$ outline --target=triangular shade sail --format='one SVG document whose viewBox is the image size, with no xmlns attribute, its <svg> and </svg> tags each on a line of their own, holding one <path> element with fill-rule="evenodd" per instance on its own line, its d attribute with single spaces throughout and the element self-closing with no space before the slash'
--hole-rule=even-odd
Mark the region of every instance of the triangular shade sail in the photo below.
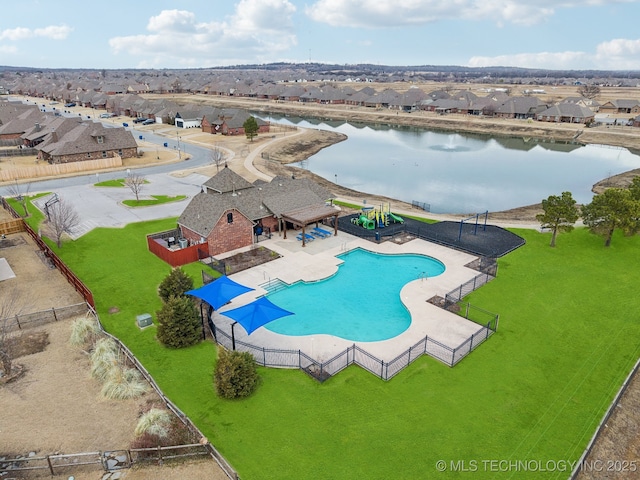
<svg viewBox="0 0 640 480">
<path fill-rule="evenodd" d="M 258 328 L 272 321 L 282 317 L 295 314 L 294 313 L 283 309 L 274 304 L 265 297 L 261 297 L 253 302 L 235 309 L 220 313 L 240 323 L 249 335 Z"/>
<path fill-rule="evenodd" d="M 198 289 L 187 291 L 186 294 L 198 297 L 209 304 L 216 310 L 226 304 L 231 300 L 236 297 L 247 292 L 254 290 L 254 289 L 240 284 L 232 280 L 226 276 L 222 276 L 216 280 L 203 286 Z"/>
</svg>

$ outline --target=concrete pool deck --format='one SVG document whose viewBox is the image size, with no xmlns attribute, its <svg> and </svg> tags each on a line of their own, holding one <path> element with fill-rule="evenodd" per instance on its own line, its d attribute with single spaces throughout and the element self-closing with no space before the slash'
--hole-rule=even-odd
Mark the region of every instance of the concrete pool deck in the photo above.
<svg viewBox="0 0 640 480">
<path fill-rule="evenodd" d="M 436 295 L 443 297 L 447 293 L 476 276 L 479 272 L 464 266 L 478 257 L 419 239 L 413 239 L 400 244 L 389 241 L 378 244 L 340 232 L 336 235 L 307 243 L 304 248 L 293 234 L 286 240 L 276 234 L 270 239 L 257 244 L 279 253 L 282 257 L 262 265 L 231 275 L 232 279 L 255 290 L 242 295 L 220 309 L 221 313 L 251 302 L 267 293 L 263 286 L 278 279 L 290 284 L 299 281 L 316 281 L 335 274 L 342 261 L 336 256 L 359 247 L 378 253 L 393 254 L 405 254 L 410 253 L 428 255 L 442 262 L 447 267 L 443 274 L 430 278 L 418 278 L 404 286 L 400 293 L 401 299 L 411 315 L 411 324 L 407 330 L 388 340 L 372 342 L 357 342 L 323 334 L 303 336 L 291 336 L 274 333 L 263 327 L 256 330 L 249 336 L 241 326 L 234 327 L 234 339 L 260 347 L 302 351 L 319 362 L 326 361 L 354 344 L 383 360 L 388 362 L 427 336 L 453 349 L 457 347 L 484 327 L 429 303 L 429 299 Z M 233 321 L 218 312 L 214 312 L 213 319 L 217 327 L 230 334 Z M 337 314 L 328 299 L 326 307 L 327 315 Z M 371 282 L 384 280 L 375 278 L 375 272 L 371 272 Z"/>
</svg>

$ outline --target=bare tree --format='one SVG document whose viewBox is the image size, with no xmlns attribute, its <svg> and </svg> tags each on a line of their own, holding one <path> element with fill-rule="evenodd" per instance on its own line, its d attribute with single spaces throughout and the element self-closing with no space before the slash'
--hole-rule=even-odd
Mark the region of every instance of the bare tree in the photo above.
<svg viewBox="0 0 640 480">
<path fill-rule="evenodd" d="M 48 207 L 48 219 L 45 224 L 45 231 L 56 243 L 59 249 L 62 247 L 62 237 L 64 233 L 69 234 L 80 222 L 80 218 L 72 205 L 64 201 L 61 197 L 59 200 Z"/>
<path fill-rule="evenodd" d="M 224 164 L 225 157 L 223 152 L 219 147 L 215 146 L 212 150 L 210 154 L 210 156 L 212 164 L 216 166 L 216 171 L 219 172 L 220 166 Z"/>
<path fill-rule="evenodd" d="M 14 354 L 13 349 L 14 342 L 10 335 L 9 322 L 13 316 L 18 314 L 21 310 L 19 303 L 19 294 L 15 287 L 7 290 L 3 290 L 3 294 L 0 298 L 0 368 L 5 376 L 10 376 L 12 372 Z"/>
<path fill-rule="evenodd" d="M 129 173 L 125 180 L 125 184 L 134 194 L 136 198 L 136 201 L 139 201 L 139 196 L 146 182 L 146 178 L 142 175 L 134 173 Z"/>
<path fill-rule="evenodd" d="M 589 99 L 593 99 L 597 97 L 600 93 L 600 87 L 596 85 L 580 85 L 576 91 L 582 96 Z"/>
<path fill-rule="evenodd" d="M 10 196 L 14 197 L 22 206 L 24 213 L 25 218 L 29 217 L 29 213 L 27 207 L 27 200 L 31 184 L 27 183 L 24 190 L 24 195 L 20 186 L 16 180 L 15 184 L 9 185 L 7 186 Z"/>
</svg>

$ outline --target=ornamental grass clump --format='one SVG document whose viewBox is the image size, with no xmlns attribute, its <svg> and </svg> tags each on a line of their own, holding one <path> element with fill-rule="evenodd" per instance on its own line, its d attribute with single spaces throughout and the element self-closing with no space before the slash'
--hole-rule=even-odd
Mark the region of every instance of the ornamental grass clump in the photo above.
<svg viewBox="0 0 640 480">
<path fill-rule="evenodd" d="M 102 396 L 108 399 L 118 399 L 122 400 L 136 398 L 147 392 L 147 384 L 137 370 L 118 365 L 112 369 L 105 381 L 101 391 Z"/>
<path fill-rule="evenodd" d="M 91 373 L 92 377 L 100 381 L 105 381 L 111 374 L 112 370 L 119 368 L 119 356 L 117 347 L 114 341 L 109 338 L 102 338 L 95 343 L 93 351 L 90 356 L 91 362 Z"/>
<path fill-rule="evenodd" d="M 161 438 L 165 438 L 169 435 L 172 419 L 171 413 L 167 409 L 151 408 L 141 416 L 133 433 L 138 437 L 144 434 L 154 435 Z"/>
<path fill-rule="evenodd" d="M 72 324 L 72 329 L 70 338 L 70 342 L 73 346 L 82 347 L 95 343 L 97 337 L 100 333 L 100 329 L 96 320 L 88 316 L 75 320 Z"/>
</svg>

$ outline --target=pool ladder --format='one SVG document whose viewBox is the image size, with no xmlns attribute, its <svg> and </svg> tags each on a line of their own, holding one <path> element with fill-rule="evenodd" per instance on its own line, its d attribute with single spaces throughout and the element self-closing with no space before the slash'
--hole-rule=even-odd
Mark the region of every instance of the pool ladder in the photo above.
<svg viewBox="0 0 640 480">
<path fill-rule="evenodd" d="M 426 281 L 428 279 L 428 275 L 427 272 L 420 272 L 422 273 L 418 274 L 417 279 L 424 281 Z"/>
<path fill-rule="evenodd" d="M 264 289 L 267 293 L 273 293 L 287 288 L 290 285 L 278 278 L 273 279 L 269 278 L 269 281 L 260 285 L 260 287 Z"/>
</svg>

